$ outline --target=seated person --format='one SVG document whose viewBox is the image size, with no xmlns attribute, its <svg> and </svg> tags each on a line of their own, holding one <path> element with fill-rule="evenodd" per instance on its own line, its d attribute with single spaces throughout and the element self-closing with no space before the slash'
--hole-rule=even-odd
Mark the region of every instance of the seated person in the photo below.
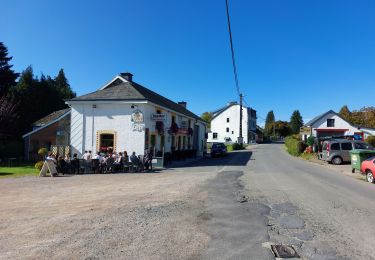
<svg viewBox="0 0 375 260">
<path fill-rule="evenodd" d="M 61 155 L 60 157 L 59 155 L 57 162 L 57 171 L 62 173 L 63 174 L 68 173 L 68 164 Z"/>
<path fill-rule="evenodd" d="M 116 158 L 113 164 L 114 165 L 114 169 L 117 171 L 121 169 L 123 165 L 123 159 L 121 151 L 118 156 Z"/>
<path fill-rule="evenodd" d="M 57 161 L 55 157 L 52 152 L 49 152 L 47 157 L 46 160 L 47 161 L 53 161 L 56 165 Z"/>
<path fill-rule="evenodd" d="M 129 157 L 126 150 L 125 152 L 124 150 L 123 157 L 123 163 L 125 164 L 129 162 Z"/>
<path fill-rule="evenodd" d="M 139 171 L 141 165 L 141 161 L 140 160 L 134 151 L 130 157 L 130 161 L 132 162 L 134 166 L 136 166 L 137 171 Z"/>
<path fill-rule="evenodd" d="M 73 155 L 73 159 L 71 161 L 71 169 L 74 175 L 77 172 L 79 175 L 79 169 L 80 169 L 79 165 L 79 161 L 77 153 L 74 153 Z"/>
<path fill-rule="evenodd" d="M 146 150 L 145 152 L 144 161 L 144 166 L 145 170 L 149 170 L 150 166 L 152 166 L 152 161 L 153 157 L 151 153 L 151 152 Z"/>
</svg>

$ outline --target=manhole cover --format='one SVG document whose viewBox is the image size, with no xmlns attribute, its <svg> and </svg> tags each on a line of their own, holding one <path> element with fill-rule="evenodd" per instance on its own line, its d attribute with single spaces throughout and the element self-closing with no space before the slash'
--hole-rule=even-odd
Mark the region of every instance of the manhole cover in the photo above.
<svg viewBox="0 0 375 260">
<path fill-rule="evenodd" d="M 271 248 L 276 257 L 281 258 L 298 258 L 300 257 L 296 251 L 293 247 L 294 246 L 284 245 L 271 245 Z"/>
</svg>

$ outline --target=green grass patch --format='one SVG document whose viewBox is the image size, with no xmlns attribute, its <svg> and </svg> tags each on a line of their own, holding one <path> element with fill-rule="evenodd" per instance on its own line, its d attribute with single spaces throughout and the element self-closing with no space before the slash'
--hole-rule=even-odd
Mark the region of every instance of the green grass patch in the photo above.
<svg viewBox="0 0 375 260">
<path fill-rule="evenodd" d="M 11 178 L 27 176 L 37 176 L 39 173 L 40 172 L 36 169 L 35 169 L 34 165 L 26 165 L 26 166 L 6 167 L 0 167 L 0 179 L 3 178 Z"/>
</svg>

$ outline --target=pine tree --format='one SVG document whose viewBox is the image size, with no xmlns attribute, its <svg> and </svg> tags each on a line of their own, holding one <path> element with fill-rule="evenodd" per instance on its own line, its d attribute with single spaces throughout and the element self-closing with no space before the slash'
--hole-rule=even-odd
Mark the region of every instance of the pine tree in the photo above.
<svg viewBox="0 0 375 260">
<path fill-rule="evenodd" d="M 290 127 L 293 134 L 298 134 L 300 131 L 300 129 L 303 125 L 303 120 L 301 115 L 299 111 L 300 110 L 295 110 L 292 114 L 290 121 Z"/>
<path fill-rule="evenodd" d="M 269 111 L 266 117 L 265 126 L 265 131 L 267 135 L 271 135 L 273 134 L 273 130 L 275 121 L 275 118 L 273 110 Z"/>
<path fill-rule="evenodd" d="M 350 122 L 351 122 L 351 113 L 347 105 L 345 105 L 340 109 L 339 114 L 340 116 L 346 120 Z"/>
<path fill-rule="evenodd" d="M 76 95 L 76 93 L 72 91 L 72 90 L 70 86 L 66 77 L 63 69 L 60 69 L 59 73 L 58 74 L 54 79 L 56 88 L 59 93 L 62 100 L 66 99 L 70 99 L 75 97 Z"/>
<path fill-rule="evenodd" d="M 3 43 L 4 42 L 0 42 L 0 96 L 4 95 L 8 92 L 9 88 L 15 85 L 16 83 L 16 79 L 18 78 L 19 74 L 14 72 L 11 68 L 13 67 L 13 65 L 9 65 L 9 61 L 12 60 L 12 57 L 8 57 L 8 51 L 6 47 Z"/>
</svg>

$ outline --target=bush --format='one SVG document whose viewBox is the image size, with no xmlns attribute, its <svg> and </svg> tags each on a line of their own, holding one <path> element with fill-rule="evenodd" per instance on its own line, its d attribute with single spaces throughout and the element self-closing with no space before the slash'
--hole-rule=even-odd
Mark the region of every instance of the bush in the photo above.
<svg viewBox="0 0 375 260">
<path fill-rule="evenodd" d="M 234 150 L 243 150 L 244 148 L 243 144 L 234 143 L 233 145 L 232 143 L 233 149 Z"/>
<path fill-rule="evenodd" d="M 374 147 L 375 147 L 375 136 L 368 136 L 366 140 L 367 143 Z"/>
<path fill-rule="evenodd" d="M 226 145 L 227 149 L 227 151 L 240 150 L 246 149 L 245 148 L 245 146 L 243 144 L 233 143 L 234 144 Z"/>
<path fill-rule="evenodd" d="M 309 146 L 313 146 L 315 138 L 313 137 L 315 136 L 309 136 L 307 139 L 307 145 Z"/>
<path fill-rule="evenodd" d="M 39 161 L 35 164 L 34 168 L 35 166 L 35 170 L 36 169 L 40 171 L 41 170 L 44 163 L 43 161 Z"/>
<path fill-rule="evenodd" d="M 306 146 L 303 142 L 297 139 L 293 136 L 289 136 L 285 138 L 285 145 L 287 149 L 288 153 L 294 156 L 298 156 L 305 150 Z"/>
<path fill-rule="evenodd" d="M 48 149 L 44 148 L 40 148 L 38 151 L 38 155 L 42 157 L 45 157 L 48 153 Z"/>
</svg>

